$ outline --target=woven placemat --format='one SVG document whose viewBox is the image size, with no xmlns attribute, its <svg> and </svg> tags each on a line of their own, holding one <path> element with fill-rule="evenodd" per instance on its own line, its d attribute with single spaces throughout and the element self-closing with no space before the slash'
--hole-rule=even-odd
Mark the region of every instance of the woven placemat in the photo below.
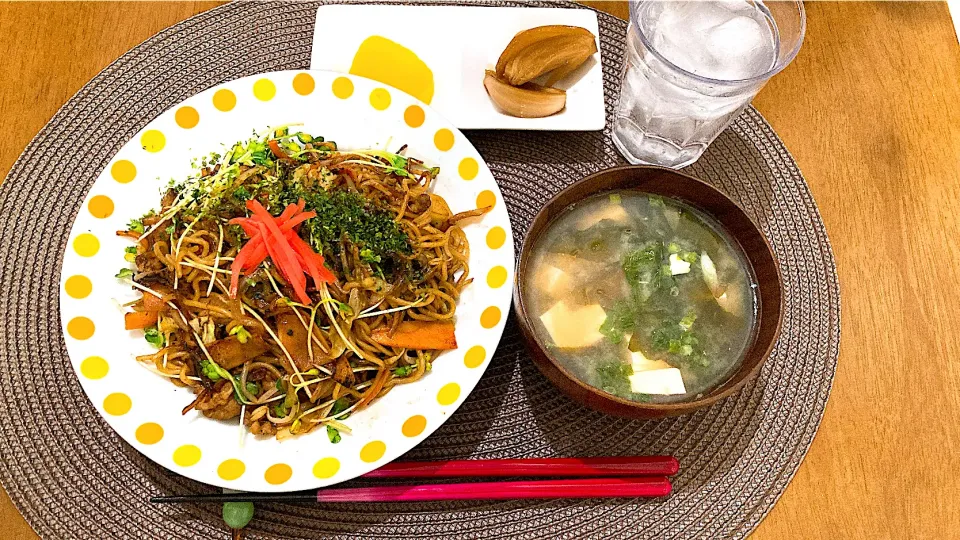
<svg viewBox="0 0 960 540">
<path fill-rule="evenodd" d="M 799 170 L 773 131 L 757 112 L 749 108 L 688 171 L 732 194 L 763 227 L 781 263 L 786 290 L 783 334 L 759 379 L 733 398 L 691 416 L 655 421 L 628 421 L 585 410 L 556 392 L 528 360 L 512 320 L 481 384 L 442 428 L 407 456 L 411 459 L 673 454 L 683 463 L 673 495 L 665 500 L 570 500 L 307 506 L 259 505 L 248 538 L 600 538 L 744 538 L 772 507 L 796 471 L 815 434 L 827 400 L 836 365 L 840 327 L 839 291 L 832 254 L 819 214 Z M 167 29 L 122 56 L 78 92 L 27 147 L 0 188 L 0 291 L 0 405 L 0 480 L 33 529 L 46 538 L 226 538 L 217 506 L 190 507 L 150 506 L 148 495 L 213 491 L 149 462 L 110 430 L 81 391 L 68 362 L 60 328 L 58 294 L 60 264 L 71 223 L 88 188 L 116 151 L 152 118 L 182 100 L 217 83 L 260 72 L 308 67 L 316 3 L 235 3 L 213 9 Z M 472 132 L 467 134 L 491 166 L 510 208 L 518 249 L 528 224 L 547 196 L 585 175 L 622 163 L 606 131 L 599 133 Z M 610 127 L 626 23 L 600 13 L 604 81 Z"/>
</svg>

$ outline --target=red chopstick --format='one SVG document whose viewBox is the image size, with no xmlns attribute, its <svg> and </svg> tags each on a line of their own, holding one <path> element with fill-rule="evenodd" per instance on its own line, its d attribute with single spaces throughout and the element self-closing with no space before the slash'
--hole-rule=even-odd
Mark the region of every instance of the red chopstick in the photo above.
<svg viewBox="0 0 960 540">
<path fill-rule="evenodd" d="M 321 503 L 344 502 L 406 502 L 419 501 L 572 498 L 617 497 L 662 497 L 670 494 L 672 487 L 667 477 L 637 477 L 633 478 L 582 478 L 558 480 L 530 480 L 524 481 L 436 484 L 409 486 L 392 486 L 328 489 L 317 490 L 316 501 Z"/>
<path fill-rule="evenodd" d="M 444 478 L 459 477 L 463 478 L 527 476 L 542 477 L 591 477 L 672 476 L 678 472 L 679 462 L 673 456 L 635 456 L 629 457 L 576 458 L 510 459 L 461 460 L 430 462 L 408 462 L 390 463 L 364 475 L 363 478 Z"/>
</svg>

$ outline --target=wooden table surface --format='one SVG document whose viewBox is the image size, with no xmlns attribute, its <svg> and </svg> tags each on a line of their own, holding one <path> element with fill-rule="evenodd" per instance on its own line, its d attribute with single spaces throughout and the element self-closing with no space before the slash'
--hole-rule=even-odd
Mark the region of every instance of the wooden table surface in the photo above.
<svg viewBox="0 0 960 540">
<path fill-rule="evenodd" d="M 945 2 L 822 2 L 807 2 L 808 28 L 805 43 L 795 62 L 769 84 L 754 101 L 794 155 L 817 201 L 836 255 L 842 292 L 842 342 L 838 372 L 821 428 L 803 465 L 777 505 L 757 529 L 754 538 L 942 539 L 960 537 L 960 333 L 955 329 L 960 313 L 960 49 Z M 216 5 L 208 2 L 148 3 L 76 3 L 0 4 L 0 50 L 4 50 L 0 102 L 0 172 L 4 176 L 29 140 L 86 81 L 131 47 L 171 24 Z M 0 502 L 0 537 L 13 540 L 36 537 L 3 492 Z M 587 2 L 603 10 L 625 18 L 625 2 Z"/>
</svg>

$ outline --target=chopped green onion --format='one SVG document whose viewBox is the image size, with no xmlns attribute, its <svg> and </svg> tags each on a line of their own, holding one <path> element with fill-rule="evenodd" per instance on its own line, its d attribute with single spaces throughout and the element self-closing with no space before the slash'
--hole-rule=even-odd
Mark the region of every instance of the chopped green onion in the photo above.
<svg viewBox="0 0 960 540">
<path fill-rule="evenodd" d="M 667 248 L 669 253 L 673 254 L 678 253 L 680 253 L 681 249 L 679 245 L 679 244 L 672 242 L 668 244 Z"/>
<path fill-rule="evenodd" d="M 128 224 L 128 230 L 139 233 L 143 233 L 145 230 L 144 226 L 141 220 L 137 219 L 132 219 Z"/>
<path fill-rule="evenodd" d="M 413 366 L 402 366 L 394 369 L 393 374 L 398 377 L 406 377 L 410 375 L 413 371 Z"/>
<path fill-rule="evenodd" d="M 620 204 L 622 200 L 620 195 L 616 193 L 612 193 L 614 194 L 610 194 L 609 199 L 611 203 L 616 204 Z"/>
<path fill-rule="evenodd" d="M 125 248 L 125 252 L 124 259 L 129 262 L 135 262 L 136 257 L 137 253 L 137 249 L 136 246 L 130 246 Z"/>
<path fill-rule="evenodd" d="M 690 263 L 695 263 L 698 257 L 697 252 L 687 251 L 686 252 L 682 252 L 679 256 L 680 259 L 684 261 Z"/>
<path fill-rule="evenodd" d="M 115 278 L 126 279 L 132 279 L 134 273 L 132 269 L 128 268 L 123 268 L 116 274 Z"/>
<path fill-rule="evenodd" d="M 257 396 L 260 392 L 260 387 L 258 383 L 252 382 L 247 382 L 245 388 L 247 392 L 252 395 Z"/>
</svg>

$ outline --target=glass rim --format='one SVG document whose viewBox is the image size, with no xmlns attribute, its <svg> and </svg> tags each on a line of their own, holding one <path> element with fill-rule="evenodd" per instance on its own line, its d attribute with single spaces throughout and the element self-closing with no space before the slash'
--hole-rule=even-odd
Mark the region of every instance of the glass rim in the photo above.
<svg viewBox="0 0 960 540">
<path fill-rule="evenodd" d="M 761 74 L 749 78 L 739 79 L 716 79 L 696 74 L 678 66 L 667 58 L 654 47 L 635 20 L 634 13 L 630 13 L 630 25 L 634 26 L 644 46 L 660 61 L 672 69 L 699 82 L 711 84 L 734 86 L 768 80 L 784 69 L 791 63 L 798 53 L 805 37 L 806 21 L 805 11 L 802 0 L 790 0 L 793 4 L 797 6 L 800 17 L 799 35 L 795 46 L 782 60 L 778 59 L 777 63 L 770 69 Z M 642 1 L 640 2 L 631 2 L 631 12 L 638 3 L 647 3 Z M 649 2 L 658 0 L 645 0 Z"/>
</svg>

